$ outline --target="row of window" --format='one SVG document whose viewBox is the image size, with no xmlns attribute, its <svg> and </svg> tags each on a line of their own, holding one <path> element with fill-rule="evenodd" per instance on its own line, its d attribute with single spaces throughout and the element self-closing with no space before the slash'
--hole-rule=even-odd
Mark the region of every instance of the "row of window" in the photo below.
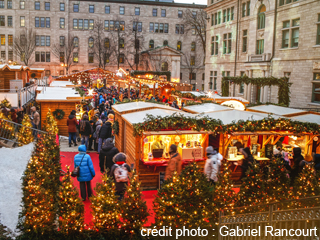
<svg viewBox="0 0 320 240">
<path fill-rule="evenodd" d="M 169 31 L 169 24 L 167 23 L 149 23 L 149 32 L 160 33 L 168 33 Z"/>
<path fill-rule="evenodd" d="M 228 8 L 213 14 L 211 14 L 211 26 L 212 26 L 216 25 L 221 24 L 221 14 L 223 14 L 223 18 L 222 21 L 223 23 L 228 22 L 234 20 L 234 7 L 230 7 L 232 8 Z"/>
<path fill-rule="evenodd" d="M 14 61 L 13 60 L 13 51 L 8 51 L 8 60 Z M 6 51 L 1 51 L 1 57 L 0 58 L 4 60 L 6 59 Z"/>
<path fill-rule="evenodd" d="M 92 19 L 73 19 L 73 29 L 78 30 L 92 30 L 94 27 L 94 20 Z M 59 26 L 61 27 L 59 28 L 65 28 L 63 27 Z M 60 22 L 61 24 L 61 21 Z"/>
<path fill-rule="evenodd" d="M 294 2 L 299 1 L 297 0 L 280 0 L 279 2 L 279 6 L 280 6 Z"/>
<path fill-rule="evenodd" d="M 5 46 L 6 44 L 6 35 L 2 34 L 0 36 L 0 42 L 2 46 Z M 11 46 L 13 45 L 13 35 L 8 35 L 8 45 Z"/>
<path fill-rule="evenodd" d="M 13 27 L 13 17 L 11 16 L 7 16 L 7 27 Z M 0 15 L 0 27 L 4 26 L 2 27 L 6 26 L 5 23 L 5 17 L 4 15 Z"/>
<path fill-rule="evenodd" d="M 50 28 L 50 17 L 35 17 L 35 27 L 37 28 L 41 27 L 39 28 Z"/>
<path fill-rule="evenodd" d="M 12 9 L 12 0 L 7 0 L 7 7 L 8 9 Z M 0 0 L 0 8 L 5 8 L 5 1 L 4 0 Z"/>
<path fill-rule="evenodd" d="M 36 46 L 50 46 L 51 44 L 51 40 L 50 36 L 36 35 L 36 40 L 35 38 L 36 44 Z"/>
</svg>

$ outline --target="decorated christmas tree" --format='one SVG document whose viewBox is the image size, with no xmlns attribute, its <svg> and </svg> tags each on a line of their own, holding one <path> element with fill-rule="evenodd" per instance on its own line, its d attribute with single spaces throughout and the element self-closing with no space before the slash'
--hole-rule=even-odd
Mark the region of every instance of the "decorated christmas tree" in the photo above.
<svg viewBox="0 0 320 240">
<path fill-rule="evenodd" d="M 93 195 L 90 199 L 92 204 L 91 206 L 93 218 L 94 229 L 100 232 L 108 232 L 116 230 L 121 226 L 120 215 L 120 206 L 117 199 L 115 195 L 115 184 L 109 176 L 105 173 L 103 176 L 103 183 L 97 183 L 95 190 L 96 194 L 97 195 Z"/>
<path fill-rule="evenodd" d="M 201 171 L 195 162 L 188 165 L 182 172 L 180 176 L 174 175 L 172 179 L 165 181 L 162 188 L 158 190 L 158 194 L 154 204 L 155 217 L 156 225 L 161 227 L 164 226 L 171 226 L 174 228 L 178 228 L 185 225 L 188 228 L 201 226 L 203 228 L 209 228 L 213 226 L 209 221 L 212 217 L 213 212 L 212 195 L 212 187 L 205 176 Z"/>
<path fill-rule="evenodd" d="M 320 195 L 320 186 L 319 179 L 315 170 L 313 164 L 306 164 L 303 168 L 302 172 L 299 175 L 296 179 L 294 185 L 294 198 L 298 199 L 301 198 L 311 197 Z"/>
<path fill-rule="evenodd" d="M 236 199 L 236 194 L 232 188 L 233 188 L 233 184 L 230 178 L 232 173 L 230 167 L 230 165 L 228 161 L 223 161 L 222 166 L 223 170 L 219 176 L 218 182 L 216 183 L 215 188 L 213 194 L 214 214 L 213 216 L 214 218 L 213 220 L 216 224 L 219 220 L 219 213 L 223 210 L 227 212 L 228 213 L 232 213 L 233 211 Z"/>
<path fill-rule="evenodd" d="M 11 109 L 12 106 L 11 105 L 9 101 L 5 98 L 5 99 L 2 100 L 0 104 L 0 108 L 6 107 L 5 108 Z"/>
<path fill-rule="evenodd" d="M 284 164 L 282 160 L 279 158 L 273 158 L 269 163 L 269 168 L 268 179 L 265 185 L 266 189 L 267 198 L 266 199 L 267 202 L 279 202 L 291 198 L 292 192 L 290 188 L 290 180 L 287 169 L 286 169 Z"/>
<path fill-rule="evenodd" d="M 58 135 L 59 130 L 57 126 L 57 123 L 53 115 L 52 114 L 50 108 L 49 111 L 47 113 L 45 123 L 44 130 L 51 133 L 56 135 L 57 133 Z"/>
<path fill-rule="evenodd" d="M 255 161 L 254 161 L 247 171 L 240 188 L 238 195 L 237 207 L 246 206 L 253 206 L 258 204 L 262 204 L 266 202 L 265 183 L 262 179 L 262 173 L 259 164 Z"/>
<path fill-rule="evenodd" d="M 62 233 L 69 234 L 75 234 L 73 233 L 79 231 L 81 232 L 84 228 L 84 205 L 79 197 L 79 192 L 74 186 L 70 174 L 69 168 L 68 166 L 66 175 L 63 177 L 62 182 L 58 196 L 58 207 L 59 225 L 59 229 Z"/>
<path fill-rule="evenodd" d="M 142 194 L 140 186 L 140 182 L 138 180 L 138 175 L 134 172 L 131 179 L 130 178 L 130 183 L 127 189 L 127 194 L 124 199 L 121 203 L 121 216 L 123 224 L 122 228 L 127 232 L 134 233 L 138 233 L 139 231 L 146 221 L 148 216 L 149 216 L 147 207 L 146 202 L 142 200 Z"/>
<path fill-rule="evenodd" d="M 30 119 L 28 115 L 26 114 L 25 113 L 24 118 L 22 122 L 22 125 L 26 127 L 21 127 L 19 131 L 18 138 L 18 142 L 24 145 L 24 144 L 28 144 L 32 142 L 34 138 L 33 135 L 32 129 L 29 128 L 32 128 L 32 124 Z"/>
</svg>

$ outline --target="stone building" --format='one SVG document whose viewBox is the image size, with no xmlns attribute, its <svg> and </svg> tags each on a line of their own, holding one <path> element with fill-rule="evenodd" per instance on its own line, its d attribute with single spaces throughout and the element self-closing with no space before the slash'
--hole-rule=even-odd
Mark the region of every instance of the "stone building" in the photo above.
<svg viewBox="0 0 320 240">
<path fill-rule="evenodd" d="M 205 90 L 221 91 L 221 77 L 226 76 L 240 76 L 244 74 L 250 77 L 264 77 L 273 76 L 277 78 L 287 76 L 292 84 L 291 89 L 291 107 L 316 108 L 320 107 L 320 7 L 319 2 L 312 0 L 227 0 L 223 1 L 208 0 L 207 14 L 210 18 L 207 28 L 207 48 L 205 74 L 206 78 Z M 276 86 L 260 88 L 254 86 L 240 85 L 230 85 L 230 95 L 243 97 L 252 102 L 272 102 L 277 103 L 278 90 Z"/>
<path fill-rule="evenodd" d="M 133 29 L 137 29 L 137 34 L 140 41 L 139 54 L 143 52 L 144 56 L 140 55 L 141 60 L 149 58 L 149 62 L 157 59 L 161 62 L 148 65 L 149 70 L 167 70 L 172 71 L 172 80 L 194 84 L 195 89 L 201 90 L 204 86 L 204 66 L 197 69 L 196 74 L 191 74 L 192 80 L 189 80 L 189 68 L 185 62 L 188 56 L 194 60 L 199 53 L 195 51 L 196 35 L 184 30 L 184 15 L 186 11 L 196 12 L 207 7 L 204 5 L 175 3 L 171 0 L 150 1 L 134 0 L 114 0 L 110 1 L 100 0 L 80 0 L 76 1 L 70 0 L 62 0 L 58 1 L 48 0 L 0 0 L 0 27 L 1 43 L 0 48 L 1 54 L 0 58 L 4 62 L 11 60 L 21 63 L 20 59 L 11 48 L 15 37 L 21 34 L 24 29 L 33 29 L 36 33 L 36 48 L 32 61 L 31 67 L 42 67 L 46 69 L 46 74 L 56 76 L 66 74 L 65 66 L 61 66 L 59 56 L 54 55 L 52 49 L 56 44 L 66 44 L 71 36 L 77 43 L 78 47 L 73 54 L 73 62 L 68 72 L 74 72 L 98 66 L 98 60 L 91 48 L 95 43 L 93 38 L 94 28 L 97 22 L 102 22 L 104 26 L 104 34 L 115 53 L 106 60 L 106 69 L 113 71 L 118 70 L 118 54 L 121 60 L 119 67 L 131 70 L 136 70 L 134 53 L 134 33 Z M 146 61 L 139 61 L 138 70 L 145 70 Z M 122 46 L 119 52 L 117 48 L 118 44 Z"/>
</svg>

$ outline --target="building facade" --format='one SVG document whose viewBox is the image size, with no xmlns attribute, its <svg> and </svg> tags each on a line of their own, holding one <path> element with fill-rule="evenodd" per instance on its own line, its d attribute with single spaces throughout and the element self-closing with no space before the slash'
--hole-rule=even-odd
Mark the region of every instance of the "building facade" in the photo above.
<svg viewBox="0 0 320 240">
<path fill-rule="evenodd" d="M 60 57 L 53 53 L 52 47 L 58 44 L 66 44 L 71 36 L 77 43 L 77 48 L 73 54 L 73 61 L 68 73 L 88 69 L 98 66 L 98 61 L 92 46 L 96 43 L 93 37 L 97 22 L 103 23 L 105 37 L 114 48 L 113 56 L 107 58 L 105 68 L 112 71 L 118 70 L 118 55 L 121 60 L 119 66 L 124 69 L 135 70 L 146 70 L 163 71 L 167 70 L 172 72 L 172 78 L 177 81 L 193 84 L 195 89 L 203 90 L 204 86 L 204 67 L 198 68 L 195 74 L 189 74 L 189 68 L 185 61 L 196 60 L 196 49 L 202 47 L 194 45 L 197 36 L 184 30 L 184 13 L 188 11 L 197 12 L 206 7 L 205 5 L 187 4 L 181 4 L 165 0 L 159 1 L 120 0 L 108 1 L 98 0 L 92 1 L 82 0 L 78 1 L 68 0 L 55 1 L 51 0 L 0 0 L 0 28 L 1 42 L 0 49 L 2 62 L 15 61 L 21 64 L 20 57 L 16 55 L 12 47 L 14 39 L 26 29 L 33 29 L 36 33 L 36 48 L 32 58 L 30 66 L 35 67 L 41 67 L 46 69 L 46 75 L 58 76 L 66 74 L 65 66 L 61 66 Z M 135 67 L 134 47 L 134 28 L 136 31 L 140 42 L 139 53 L 157 49 L 151 55 L 157 52 L 158 56 L 151 61 L 157 59 L 158 63 L 148 65 L 149 69 L 145 69 L 145 64 L 141 61 Z"/>
<path fill-rule="evenodd" d="M 314 0 L 228 0 L 222 1 L 208 0 L 207 14 L 210 18 L 207 28 L 207 48 L 205 73 L 206 79 L 205 90 L 221 92 L 221 80 L 223 76 L 240 76 L 245 74 L 250 77 L 265 77 L 272 76 L 278 78 L 286 76 L 291 84 L 290 107 L 313 108 L 320 108 L 320 4 Z M 230 95 L 243 97 L 252 102 L 273 102 L 277 104 L 278 88 L 274 86 L 260 88 L 248 85 L 234 85 L 230 83 Z"/>
</svg>

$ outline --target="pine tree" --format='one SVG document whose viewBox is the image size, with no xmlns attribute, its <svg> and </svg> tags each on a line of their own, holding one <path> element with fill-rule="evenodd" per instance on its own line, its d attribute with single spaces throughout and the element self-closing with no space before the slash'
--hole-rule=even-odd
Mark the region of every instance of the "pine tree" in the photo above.
<svg viewBox="0 0 320 240">
<path fill-rule="evenodd" d="M 28 115 L 26 114 L 25 113 L 24 118 L 22 122 L 22 125 L 26 127 L 21 127 L 19 131 L 18 138 L 18 142 L 24 145 L 33 142 L 34 138 L 32 128 L 32 124 L 30 119 Z"/>
<path fill-rule="evenodd" d="M 121 215 L 123 224 L 123 228 L 125 232 L 129 232 L 132 234 L 139 231 L 142 227 L 146 221 L 149 215 L 147 206 L 145 201 L 142 200 L 142 194 L 140 186 L 141 183 L 138 180 L 138 176 L 134 171 L 130 180 L 130 183 L 127 189 L 127 194 L 124 199 L 121 203 Z"/>
<path fill-rule="evenodd" d="M 100 232 L 104 232 L 108 231 L 108 232 L 116 230 L 121 227 L 120 214 L 120 206 L 117 199 L 115 195 L 115 184 L 109 176 L 105 173 L 103 176 L 103 183 L 97 183 L 95 190 L 96 194 L 92 196 L 90 200 L 92 204 L 91 206 L 93 218 L 94 229 Z"/>
<path fill-rule="evenodd" d="M 51 112 L 50 108 L 49 111 L 47 113 L 45 122 L 44 131 L 50 132 L 51 133 L 55 135 L 57 135 L 59 131 L 58 126 L 57 128 L 57 123 Z"/>
<path fill-rule="evenodd" d="M 227 213 L 232 213 L 234 208 L 236 198 L 236 194 L 233 189 L 233 184 L 231 180 L 231 176 L 232 172 L 231 171 L 229 162 L 225 161 L 222 164 L 223 170 L 219 176 L 218 182 L 216 183 L 215 188 L 213 194 L 214 214 L 214 218 L 213 220 L 216 224 L 217 223 L 219 218 L 219 213 L 223 210 Z"/>
<path fill-rule="evenodd" d="M 269 163 L 269 168 L 268 179 L 265 186 L 266 188 L 267 199 L 265 200 L 268 202 L 279 202 L 284 200 L 288 200 L 292 194 L 291 190 L 290 189 L 290 180 L 287 169 L 286 169 L 284 164 L 282 160 L 279 158 L 273 158 Z"/>
<path fill-rule="evenodd" d="M 62 182 L 58 196 L 58 208 L 59 224 L 59 228 L 62 233 L 67 234 L 73 235 L 79 231 L 81 232 L 84 228 L 84 205 L 79 197 L 79 192 L 74 186 L 70 174 L 69 168 L 68 166 L 66 175 L 63 177 Z"/>
<path fill-rule="evenodd" d="M 165 181 L 162 188 L 158 192 L 157 198 L 155 200 L 154 206 L 156 225 L 161 226 L 171 226 L 175 228 L 185 226 L 188 228 L 201 226 L 203 228 L 209 228 L 213 226 L 208 220 L 212 218 L 213 209 L 212 198 L 212 187 L 207 180 L 206 176 L 202 173 L 197 164 L 193 162 L 186 167 L 182 172 L 180 176 L 174 174 L 172 179 Z"/>
<path fill-rule="evenodd" d="M 237 207 L 246 206 L 251 206 L 259 204 L 262 204 L 266 202 L 265 183 L 262 179 L 262 173 L 259 165 L 256 160 L 255 160 L 249 168 L 246 173 L 246 177 L 244 177 L 243 181 L 240 187 L 240 192 L 239 190 L 238 196 Z"/>
<path fill-rule="evenodd" d="M 301 198 L 311 197 L 320 195 L 320 184 L 318 180 L 317 174 L 314 168 L 314 164 L 306 164 L 303 169 L 302 171 L 296 179 L 294 185 L 294 197 L 298 199 Z"/>
</svg>

